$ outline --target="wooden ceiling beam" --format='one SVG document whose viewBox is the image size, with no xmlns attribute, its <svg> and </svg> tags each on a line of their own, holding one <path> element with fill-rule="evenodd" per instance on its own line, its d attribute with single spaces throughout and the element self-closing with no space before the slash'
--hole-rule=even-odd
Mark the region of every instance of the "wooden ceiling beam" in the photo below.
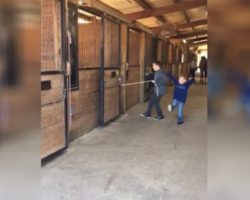
<svg viewBox="0 0 250 200">
<path fill-rule="evenodd" d="M 206 25 L 207 23 L 207 19 L 202 20 L 194 21 L 192 22 L 179 25 L 177 25 L 177 29 L 180 29 L 189 28 L 193 26 L 193 27 L 202 25 Z M 157 27 L 151 29 L 156 32 L 160 32 L 162 29 L 162 27 L 160 26 L 158 27 Z"/>
<path fill-rule="evenodd" d="M 184 9 L 183 14 L 185 18 L 186 22 L 190 24 L 190 20 L 188 15 L 186 11 Z M 192 31 L 195 32 L 194 27 L 191 23 L 191 25 Z"/>
<path fill-rule="evenodd" d="M 178 12 L 180 12 L 184 10 L 195 8 L 199 7 L 204 6 L 207 4 L 207 0 L 193 0 L 191 1 L 186 1 L 179 3 L 167 6 L 155 8 L 150 9 L 145 11 L 141 11 L 128 14 L 127 15 L 131 20 L 135 20 L 150 17 L 157 16 L 169 13 Z"/>
<path fill-rule="evenodd" d="M 123 22 L 127 23 L 129 27 L 132 27 L 137 28 L 152 35 L 156 35 L 152 30 L 138 22 L 135 22 L 129 19 L 128 18 L 128 17 L 119 11 L 97 0 L 87 0 L 87 2 L 86 2 L 81 5 L 80 4 L 80 8 L 88 9 L 92 9 L 97 10 L 102 13 L 105 13 Z"/>
<path fill-rule="evenodd" d="M 146 10 L 148 10 L 152 9 L 152 6 L 144 0 L 133 0 Z M 156 17 L 159 21 L 163 23 L 167 21 L 163 18 L 163 17 L 159 15 L 160 16 L 156 16 Z"/>
<path fill-rule="evenodd" d="M 184 17 L 187 23 L 190 23 L 190 19 L 189 19 L 188 15 L 185 10 L 182 10 Z M 180 3 L 180 0 L 174 0 L 172 1 L 176 4 Z"/>
<path fill-rule="evenodd" d="M 199 31 L 197 32 L 184 34 L 173 37 L 171 38 L 185 39 L 186 38 L 193 37 L 199 35 L 203 35 L 207 34 L 207 30 L 203 30 L 205 31 Z"/>
<path fill-rule="evenodd" d="M 134 1 L 146 10 L 153 8 L 150 6 L 151 5 L 146 2 L 147 1 L 141 0 L 134 0 Z"/>
<path fill-rule="evenodd" d="M 194 39 L 188 39 L 189 42 L 198 42 L 203 40 L 207 40 L 208 39 L 207 35 L 206 37 L 202 37 Z"/>
<path fill-rule="evenodd" d="M 203 19 L 205 20 L 199 20 L 195 21 L 185 24 L 179 25 L 178 28 L 181 29 L 192 27 L 204 25 L 208 24 L 207 23 L 207 19 Z"/>
<path fill-rule="evenodd" d="M 184 10 L 182 10 L 183 15 L 187 23 L 190 23 L 190 19 L 186 11 Z M 176 4 L 180 3 L 180 0 L 174 0 L 172 1 Z M 192 32 L 195 32 L 193 24 L 192 26 L 191 24 Z"/>
<path fill-rule="evenodd" d="M 196 46 L 207 45 L 208 43 L 208 41 L 201 41 L 203 42 L 195 43 L 191 44 L 191 46 Z"/>
</svg>

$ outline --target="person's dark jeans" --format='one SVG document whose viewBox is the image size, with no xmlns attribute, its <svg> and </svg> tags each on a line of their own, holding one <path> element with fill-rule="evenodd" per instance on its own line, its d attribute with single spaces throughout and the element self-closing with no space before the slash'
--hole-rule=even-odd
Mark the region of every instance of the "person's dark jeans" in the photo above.
<svg viewBox="0 0 250 200">
<path fill-rule="evenodd" d="M 157 116 L 162 117 L 164 117 L 160 106 L 160 103 L 162 96 L 158 96 L 155 94 L 153 94 L 150 99 L 149 102 L 147 111 L 145 113 L 146 116 L 151 117 L 152 110 L 155 105 L 155 107 L 157 112 Z"/>
</svg>

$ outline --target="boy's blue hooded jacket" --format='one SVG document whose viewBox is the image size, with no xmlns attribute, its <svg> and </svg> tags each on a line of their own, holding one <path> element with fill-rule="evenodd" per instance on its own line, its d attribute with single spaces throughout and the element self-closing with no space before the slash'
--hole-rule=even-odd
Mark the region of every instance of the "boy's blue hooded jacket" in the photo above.
<svg viewBox="0 0 250 200">
<path fill-rule="evenodd" d="M 183 103 L 185 103 L 187 98 L 188 92 L 188 90 L 191 84 L 195 82 L 192 80 L 187 81 L 185 84 L 180 84 L 178 80 L 173 76 L 170 74 L 166 74 L 173 82 L 175 86 L 173 97 L 173 99 L 175 99 Z"/>
</svg>

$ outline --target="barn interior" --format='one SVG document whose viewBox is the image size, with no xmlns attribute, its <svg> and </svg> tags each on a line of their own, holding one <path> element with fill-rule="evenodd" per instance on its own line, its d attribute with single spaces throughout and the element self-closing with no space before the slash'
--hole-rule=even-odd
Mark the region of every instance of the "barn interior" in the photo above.
<svg viewBox="0 0 250 200">
<path fill-rule="evenodd" d="M 148 84 L 144 83 L 147 74 L 152 71 L 152 63 L 156 60 L 160 60 L 162 69 L 176 77 L 184 76 L 188 78 L 192 59 L 194 55 L 198 57 L 197 67 L 201 57 L 208 55 L 207 0 L 42 0 L 41 7 L 41 39 L 41 120 L 42 138 L 41 147 L 43 198 L 47 200 L 68 199 L 127 199 L 193 199 L 203 199 L 206 188 L 206 142 L 207 96 L 206 85 L 199 84 L 199 72 L 197 72 L 197 84 L 192 85 L 185 110 L 186 123 L 181 127 L 177 125 L 175 113 L 168 113 L 167 106 L 171 100 L 174 86 L 169 80 L 167 84 L 167 93 L 161 104 L 166 116 L 165 120 L 158 121 L 142 119 L 139 115 L 145 110 L 149 96 Z"/>
</svg>

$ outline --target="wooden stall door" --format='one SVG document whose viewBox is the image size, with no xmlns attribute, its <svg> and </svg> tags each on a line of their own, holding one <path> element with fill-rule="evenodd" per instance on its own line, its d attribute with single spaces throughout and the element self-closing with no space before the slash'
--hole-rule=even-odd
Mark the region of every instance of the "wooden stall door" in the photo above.
<svg viewBox="0 0 250 200">
<path fill-rule="evenodd" d="M 104 90 L 104 123 L 106 123 L 115 118 L 119 116 L 120 112 L 119 113 L 120 99 L 119 74 L 120 65 L 120 26 L 119 24 L 108 19 L 104 19 L 104 29 L 105 27 L 104 34 L 104 85 L 105 83 Z"/>
<path fill-rule="evenodd" d="M 140 33 L 132 29 L 129 29 L 128 54 L 128 68 L 126 72 L 127 83 L 132 83 L 141 81 L 140 80 Z M 135 105 L 139 103 L 139 85 L 131 85 L 126 87 L 126 109 L 128 109 Z"/>
<path fill-rule="evenodd" d="M 42 0 L 42 10 L 41 14 L 42 18 L 41 23 L 42 28 L 41 41 L 41 110 L 41 130 L 42 134 L 41 151 L 41 157 L 42 159 L 65 148 L 67 144 L 66 131 L 65 99 L 64 92 L 64 74 L 61 73 L 63 66 L 62 57 L 62 42 L 61 19 L 61 1 L 57 0 Z"/>
<path fill-rule="evenodd" d="M 84 10 L 78 8 L 76 11 L 77 19 L 75 26 L 76 36 L 77 45 L 75 47 L 74 51 L 77 52 L 77 65 L 73 71 L 77 71 L 76 75 L 78 76 L 78 85 L 76 90 L 72 90 L 70 100 L 71 98 L 71 117 L 70 136 L 70 140 L 73 140 L 79 137 L 88 132 L 97 126 L 98 126 L 99 106 L 99 84 L 100 68 L 101 64 L 100 60 L 101 56 L 100 57 L 101 42 L 100 38 L 101 34 L 101 18 L 98 16 Z"/>
<path fill-rule="evenodd" d="M 152 63 L 155 58 L 156 60 L 157 54 L 157 40 L 152 37 L 151 35 L 147 34 L 145 38 L 145 72 L 146 72 L 145 76 L 145 80 L 151 79 L 153 78 L 153 74 Z M 147 101 L 149 98 L 150 94 L 152 90 L 152 83 L 145 83 L 144 86 L 144 101 Z"/>
</svg>

